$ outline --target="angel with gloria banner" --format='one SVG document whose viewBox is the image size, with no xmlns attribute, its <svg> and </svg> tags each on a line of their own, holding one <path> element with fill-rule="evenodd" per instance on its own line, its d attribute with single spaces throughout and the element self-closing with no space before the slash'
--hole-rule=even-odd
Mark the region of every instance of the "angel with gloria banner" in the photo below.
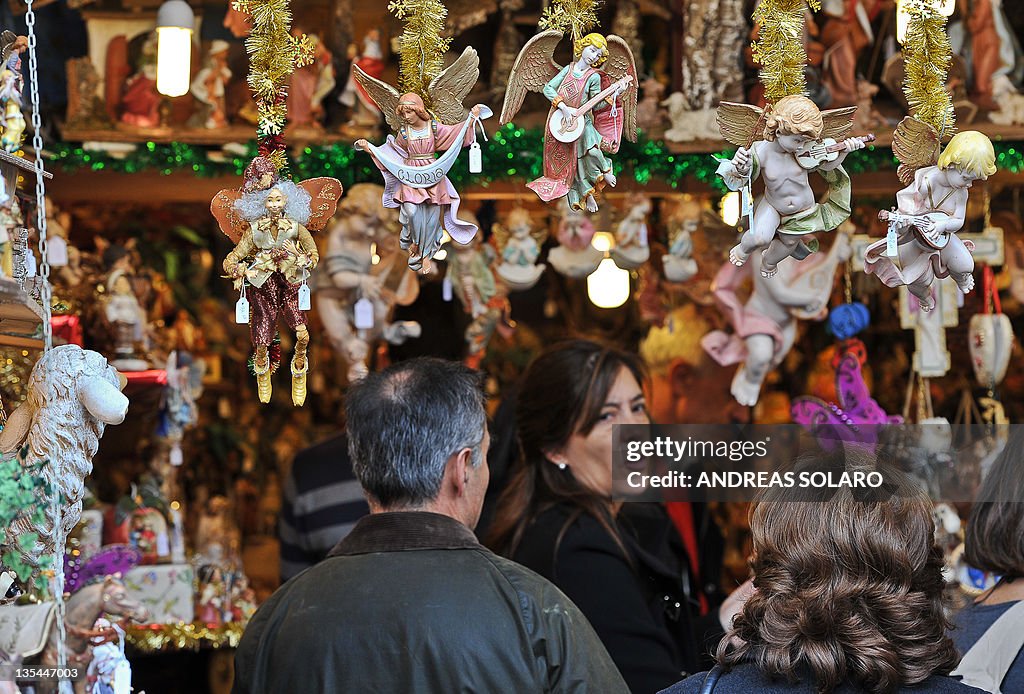
<svg viewBox="0 0 1024 694">
<path fill-rule="evenodd" d="M 460 196 L 447 177 L 462 148 L 475 143 L 475 129 L 480 120 L 488 118 L 492 113 L 486 106 L 477 105 L 467 112 L 463 100 L 479 78 L 479 57 L 473 47 L 467 47 L 457 60 L 431 80 L 424 95 L 413 93 L 400 94 L 396 88 L 363 72 L 357 65 L 353 68 L 356 80 L 371 97 L 398 136 L 389 135 L 385 144 L 377 147 L 360 138 L 354 144 L 356 148 L 369 152 L 386 181 L 382 204 L 387 208 L 397 208 L 402 229 L 400 240 L 401 248 L 409 253 L 408 267 L 425 274 L 431 271 L 431 258 L 440 248 L 445 230 L 459 244 L 469 244 L 477 232 L 477 226 L 459 218 Z"/>
<path fill-rule="evenodd" d="M 837 143 L 836 139 L 845 137 L 851 129 L 856 106 L 822 111 L 806 96 L 794 94 L 782 98 L 764 110 L 750 105 L 723 101 L 719 106 L 718 119 L 723 138 L 740 148 L 731 160 L 722 160 L 717 171 L 731 191 L 743 190 L 742 209 L 750 214 L 749 228 L 730 252 L 730 262 L 741 267 L 755 251 L 763 249 L 760 271 L 765 278 L 775 276 L 781 261 L 789 256 L 801 261 L 812 253 L 817 244 L 804 242 L 811 233 L 834 230 L 851 215 L 851 178 L 841 166 L 848 152 L 864 148 L 873 136 L 847 138 Z M 808 179 L 808 171 L 816 171 L 828 182 L 828 193 L 822 202 L 817 202 Z M 751 182 L 762 174 L 766 191 L 756 205 L 751 204 Z"/>
<path fill-rule="evenodd" d="M 610 156 L 618 152 L 623 134 L 631 141 L 637 141 L 636 119 L 637 101 L 636 68 L 633 55 L 626 41 L 616 35 L 587 34 L 574 43 L 573 63 L 563 67 L 553 61 L 553 52 L 563 37 L 563 31 L 552 29 L 537 34 L 521 50 L 511 70 L 500 120 L 502 125 L 512 120 L 518 112 L 528 91 L 540 92 L 551 102 L 544 142 L 544 176 L 527 184 L 543 201 L 548 202 L 565 197 L 570 209 L 598 211 L 596 196 L 605 186 L 615 186 L 617 182 Z"/>
</svg>

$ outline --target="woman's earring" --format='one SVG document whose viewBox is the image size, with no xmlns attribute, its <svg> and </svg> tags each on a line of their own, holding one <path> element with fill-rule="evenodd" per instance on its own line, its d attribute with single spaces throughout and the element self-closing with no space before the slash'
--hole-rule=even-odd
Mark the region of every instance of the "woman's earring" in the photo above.
<svg viewBox="0 0 1024 694">
<path fill-rule="evenodd" d="M 561 462 L 557 464 L 557 465 L 560 470 L 565 470 L 567 466 L 567 464 L 565 462 Z"/>
</svg>

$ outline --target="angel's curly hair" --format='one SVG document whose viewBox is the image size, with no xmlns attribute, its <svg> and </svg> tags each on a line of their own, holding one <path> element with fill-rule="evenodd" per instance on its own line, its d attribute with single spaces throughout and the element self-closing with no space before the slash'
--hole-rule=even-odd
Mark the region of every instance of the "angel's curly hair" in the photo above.
<svg viewBox="0 0 1024 694">
<path fill-rule="evenodd" d="M 602 56 L 593 66 L 598 67 L 604 64 L 609 55 L 608 43 L 606 37 L 598 33 L 591 33 L 586 35 L 576 44 L 574 52 L 574 59 L 578 60 L 587 46 L 594 46 L 602 51 Z"/>
<path fill-rule="evenodd" d="M 851 451 L 797 461 L 797 471 L 882 471 L 888 492 L 870 499 L 855 488 L 824 489 L 770 488 L 755 502 L 751 518 L 754 558 L 751 563 L 757 589 L 736 618 L 731 631 L 743 642 L 734 646 L 725 638 L 717 650 L 717 660 L 727 668 L 749 660 L 766 676 L 795 679 L 801 669 L 811 672 L 819 693 L 830 692 L 847 682 L 871 693 L 888 693 L 923 681 L 934 674 L 948 674 L 960 660 L 954 645 L 946 634 L 950 624 L 944 613 L 943 555 L 935 543 L 931 503 L 926 494 L 895 470 L 881 470 L 868 455 Z"/>
<path fill-rule="evenodd" d="M 265 203 L 271 192 L 276 189 L 281 191 L 286 200 L 283 216 L 296 221 L 303 225 L 307 225 L 311 212 L 310 208 L 311 196 L 304 188 L 287 179 L 278 179 L 268 189 L 244 193 L 233 205 L 243 219 L 250 222 L 258 219 L 266 215 Z"/>
<path fill-rule="evenodd" d="M 810 98 L 802 95 L 791 95 L 782 98 L 771 107 L 766 119 L 766 136 L 769 141 L 774 141 L 778 134 L 800 134 L 816 139 L 821 139 L 824 128 L 823 118 L 819 109 Z"/>
</svg>

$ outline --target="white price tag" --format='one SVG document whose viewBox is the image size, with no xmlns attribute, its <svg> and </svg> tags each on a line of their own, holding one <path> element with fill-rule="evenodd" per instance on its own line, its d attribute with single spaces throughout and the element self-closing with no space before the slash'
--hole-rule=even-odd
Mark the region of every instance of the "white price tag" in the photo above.
<svg viewBox="0 0 1024 694">
<path fill-rule="evenodd" d="M 62 238 L 58 236 L 54 236 L 47 239 L 47 258 L 50 265 L 57 267 L 68 265 L 67 245 L 66 241 Z"/>
<path fill-rule="evenodd" d="M 639 234 L 639 245 L 642 247 L 648 247 L 648 229 L 646 223 L 642 223 L 640 227 Z"/>
<path fill-rule="evenodd" d="M 374 318 L 373 303 L 365 297 L 358 300 L 354 306 L 354 326 L 358 329 L 371 329 L 374 325 Z"/>
<path fill-rule="evenodd" d="M 181 447 L 176 444 L 171 449 L 169 455 L 169 461 L 171 465 L 177 467 L 183 465 L 183 453 Z"/>
<path fill-rule="evenodd" d="M 298 306 L 299 310 L 306 311 L 310 310 L 311 306 L 310 290 L 307 284 L 303 283 L 298 290 Z"/>
<path fill-rule="evenodd" d="M 886 237 L 886 249 L 885 253 L 887 257 L 893 258 L 898 256 L 898 246 L 897 231 L 895 225 L 889 225 Z"/>
<path fill-rule="evenodd" d="M 452 301 L 453 297 L 453 291 L 452 284 L 449 278 L 445 277 L 442 283 L 442 297 L 444 301 L 448 302 Z"/>
<path fill-rule="evenodd" d="M 236 303 L 235 312 L 235 322 L 238 324 L 249 324 L 250 307 L 249 303 L 243 292 L 243 294 Z"/>
<path fill-rule="evenodd" d="M 34 253 L 30 250 L 26 248 L 25 257 L 26 276 L 30 278 L 37 276 L 37 262 Z"/>
<path fill-rule="evenodd" d="M 470 145 L 469 160 L 469 173 L 476 174 L 482 173 L 482 151 L 479 143 L 474 142 Z"/>
<path fill-rule="evenodd" d="M 164 557 L 170 555 L 170 545 L 167 533 L 160 533 L 157 537 L 156 548 L 158 557 Z"/>
</svg>

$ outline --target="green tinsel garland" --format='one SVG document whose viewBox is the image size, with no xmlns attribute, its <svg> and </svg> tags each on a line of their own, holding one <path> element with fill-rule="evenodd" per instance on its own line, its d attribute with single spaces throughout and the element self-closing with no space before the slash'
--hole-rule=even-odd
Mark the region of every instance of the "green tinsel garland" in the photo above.
<svg viewBox="0 0 1024 694">
<path fill-rule="evenodd" d="M 145 143 L 123 158 L 115 158 L 101 152 L 83 150 L 79 144 L 57 142 L 49 148 L 50 160 L 66 171 L 89 169 L 131 173 L 156 170 L 166 175 L 188 170 L 199 176 L 240 175 L 255 153 L 254 143 L 246 155 L 221 161 L 210 159 L 207 148 L 179 143 L 163 145 Z M 724 193 L 725 188 L 715 173 L 718 164 L 709 153 L 673 154 L 663 142 L 648 139 L 641 134 L 637 143 L 623 142 L 620 151 L 614 158 L 617 174 L 645 185 L 652 181 L 661 181 L 674 188 L 687 179 L 695 179 Z M 472 175 L 465 164 L 454 166 L 448 177 L 458 186 L 480 185 L 511 180 L 532 180 L 542 175 L 543 132 L 537 129 L 527 130 L 508 124 L 497 131 L 487 143 L 481 143 L 484 151 L 484 173 Z M 347 143 L 336 143 L 331 145 L 306 147 L 291 168 L 298 181 L 321 175 L 339 178 L 346 189 L 359 182 L 379 182 L 379 172 L 365 153 L 357 152 Z M 896 169 L 897 162 L 888 148 L 870 148 L 852 153 L 845 159 L 844 168 L 852 174 Z M 1024 170 L 1024 142 L 994 142 L 998 168 L 1016 173 Z M 732 156 L 732 151 L 723 151 L 719 156 Z"/>
</svg>

